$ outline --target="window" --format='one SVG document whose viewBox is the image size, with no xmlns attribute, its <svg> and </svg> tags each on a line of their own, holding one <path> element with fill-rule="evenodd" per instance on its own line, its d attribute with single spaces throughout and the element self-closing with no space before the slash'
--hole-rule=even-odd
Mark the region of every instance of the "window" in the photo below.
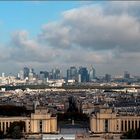
<svg viewBox="0 0 140 140">
<path fill-rule="evenodd" d="M 108 132 L 108 121 L 109 120 L 105 119 L 105 132 Z"/>
<path fill-rule="evenodd" d="M 39 123 L 40 132 L 42 133 L 42 120 L 40 120 Z"/>
<path fill-rule="evenodd" d="M 117 121 L 117 130 L 119 130 L 118 119 Z"/>
<path fill-rule="evenodd" d="M 123 121 L 121 121 L 121 131 L 125 131 L 123 129 Z"/>
<path fill-rule="evenodd" d="M 3 123 L 3 133 L 5 130 L 5 123 L 3 121 L 2 125 Z"/>
<path fill-rule="evenodd" d="M 119 127 L 117 123 L 117 130 L 119 130 Z"/>
<path fill-rule="evenodd" d="M 28 122 L 29 126 L 28 124 L 29 128 L 29 133 L 31 131 L 30 128 L 30 122 Z"/>
<path fill-rule="evenodd" d="M 127 131 L 127 121 L 125 119 L 125 131 Z"/>
<path fill-rule="evenodd" d="M 130 119 L 128 122 L 128 130 L 132 129 L 130 127 Z"/>
<path fill-rule="evenodd" d="M 135 129 L 137 129 L 137 120 L 135 120 Z"/>
<path fill-rule="evenodd" d="M 134 131 L 134 121 L 132 121 L 132 128 Z"/>
<path fill-rule="evenodd" d="M 6 133 L 8 130 L 8 122 L 6 122 Z"/>
</svg>

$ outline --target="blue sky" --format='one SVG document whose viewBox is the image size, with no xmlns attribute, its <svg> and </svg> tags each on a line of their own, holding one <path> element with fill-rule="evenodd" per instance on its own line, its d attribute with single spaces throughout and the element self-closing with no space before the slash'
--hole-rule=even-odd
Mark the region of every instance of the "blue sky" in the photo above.
<svg viewBox="0 0 140 140">
<path fill-rule="evenodd" d="M 49 70 L 54 67 L 67 70 L 66 69 L 71 66 L 94 66 L 98 75 L 107 73 L 114 74 L 121 74 L 127 70 L 135 74 L 139 74 L 140 64 L 139 62 L 140 58 L 140 2 L 138 1 L 73 1 L 36 1 L 0 1 L 0 72 L 11 72 L 16 73 L 25 66 L 34 68 L 36 70 Z"/>
<path fill-rule="evenodd" d="M 62 1 L 58 2 L 54 1 L 50 2 L 52 1 L 45 2 L 47 1 L 22 1 L 24 2 L 15 1 L 9 2 L 11 1 L 5 1 L 7 2 L 2 1 L 1 3 L 0 1 L 0 22 L 1 28 L 0 28 L 2 33 L 0 37 L 1 38 L 0 40 L 3 41 L 8 41 L 6 40 L 10 37 L 9 36 L 13 31 L 25 29 L 29 31 L 31 36 L 35 36 L 39 32 L 42 25 L 48 23 L 48 22 L 58 20 L 60 17 L 61 19 L 61 13 L 66 10 L 78 7 L 81 5 L 80 2 L 76 1 L 70 1 L 66 2 Z"/>
</svg>

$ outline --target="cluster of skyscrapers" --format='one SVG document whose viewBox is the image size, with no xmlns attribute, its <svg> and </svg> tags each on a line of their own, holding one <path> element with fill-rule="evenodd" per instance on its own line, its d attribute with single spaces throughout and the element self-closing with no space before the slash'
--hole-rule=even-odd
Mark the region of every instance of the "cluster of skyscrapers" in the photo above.
<svg viewBox="0 0 140 140">
<path fill-rule="evenodd" d="M 24 67 L 23 70 L 20 71 L 18 75 L 18 79 L 19 78 L 22 80 L 27 78 L 30 79 L 34 79 L 32 78 L 36 77 L 36 73 L 35 73 L 33 68 L 28 69 L 30 68 L 26 67 Z"/>
<path fill-rule="evenodd" d="M 89 70 L 85 67 L 79 67 L 79 69 L 78 69 L 75 67 L 70 67 L 67 71 L 67 79 L 70 80 L 68 79 L 73 79 L 79 82 L 86 82 L 91 81 L 95 79 L 95 70 L 92 66 Z"/>
<path fill-rule="evenodd" d="M 86 67 L 82 67 L 82 66 L 78 68 L 74 66 L 71 66 L 66 72 L 66 76 L 63 75 L 61 71 L 61 70 L 56 68 L 51 70 L 50 72 L 48 71 L 40 71 L 38 75 L 36 72 L 35 74 L 34 69 L 31 68 L 31 69 L 27 67 L 24 67 L 23 70 L 20 71 L 18 75 L 18 79 L 19 77 L 22 81 L 24 79 L 28 79 L 30 80 L 34 78 L 43 79 L 41 80 L 46 79 L 51 79 L 55 80 L 60 79 L 70 80 L 74 80 L 78 82 L 85 82 L 94 81 L 94 80 L 96 77 L 95 73 L 95 69 L 91 66 L 89 69 Z"/>
<path fill-rule="evenodd" d="M 116 76 L 112 77 L 110 74 L 106 74 L 103 76 L 96 75 L 96 72 L 94 67 L 93 66 L 87 67 L 82 66 L 78 67 L 74 66 L 70 66 L 65 72 L 63 68 L 63 71 L 57 68 L 53 68 L 52 70 L 47 70 L 39 71 L 37 74 L 33 68 L 25 67 L 21 70 L 19 72 L 17 76 L 11 75 L 5 76 L 5 72 L 4 74 L 3 72 L 0 78 L 0 85 L 5 85 L 10 84 L 14 85 L 19 84 L 46 84 L 61 83 L 61 85 L 66 84 L 70 84 L 85 83 L 90 84 L 94 82 L 95 83 L 109 83 L 114 82 L 121 83 L 119 82 L 135 83 L 139 83 L 140 81 L 140 77 L 136 76 L 132 76 L 129 72 L 125 71 L 123 75 Z M 54 86 L 56 86 L 55 84 Z"/>
</svg>

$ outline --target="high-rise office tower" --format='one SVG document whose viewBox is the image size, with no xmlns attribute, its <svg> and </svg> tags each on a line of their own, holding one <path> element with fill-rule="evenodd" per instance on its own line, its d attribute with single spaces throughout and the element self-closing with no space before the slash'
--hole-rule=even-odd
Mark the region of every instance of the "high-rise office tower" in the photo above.
<svg viewBox="0 0 140 140">
<path fill-rule="evenodd" d="M 78 75 L 76 67 L 73 66 L 71 67 L 67 70 L 67 79 L 72 79 L 76 80 L 78 77 Z"/>
<path fill-rule="evenodd" d="M 91 66 L 89 70 L 89 81 L 93 81 L 96 77 L 95 73 L 96 75 L 96 73 L 95 69 Z"/>
<path fill-rule="evenodd" d="M 78 72 L 81 76 L 81 82 L 88 82 L 89 81 L 89 77 L 87 68 L 85 67 L 80 67 L 79 70 L 79 72 Z"/>
<path fill-rule="evenodd" d="M 5 73 L 3 71 L 2 76 L 3 79 L 5 77 Z"/>
<path fill-rule="evenodd" d="M 40 79 L 45 80 L 48 78 L 49 78 L 49 73 L 46 71 L 40 71 Z"/>
<path fill-rule="evenodd" d="M 76 67 L 72 66 L 71 68 L 70 66 L 70 75 L 71 79 L 76 79 L 77 77 L 77 71 Z"/>
<path fill-rule="evenodd" d="M 19 74 L 19 78 L 22 80 L 24 80 L 24 71 L 22 70 L 20 70 Z"/>
<path fill-rule="evenodd" d="M 67 69 L 67 80 L 71 79 L 70 73 L 70 69 Z"/>
<path fill-rule="evenodd" d="M 24 75 L 24 79 L 27 77 L 29 77 L 29 68 L 28 67 L 24 67 L 23 70 Z"/>
<path fill-rule="evenodd" d="M 105 80 L 106 82 L 110 82 L 111 80 L 111 75 L 109 74 L 105 74 Z"/>
<path fill-rule="evenodd" d="M 81 83 L 81 74 L 78 74 L 78 82 Z"/>
<path fill-rule="evenodd" d="M 61 71 L 58 69 L 52 69 L 52 79 L 60 79 L 61 77 Z"/>
<path fill-rule="evenodd" d="M 30 81 L 32 81 L 34 77 L 34 69 L 30 69 L 29 72 L 29 76 L 28 76 Z"/>
<path fill-rule="evenodd" d="M 125 79 L 129 79 L 130 77 L 130 73 L 129 75 L 128 71 L 125 71 L 124 73 L 124 77 Z"/>
</svg>

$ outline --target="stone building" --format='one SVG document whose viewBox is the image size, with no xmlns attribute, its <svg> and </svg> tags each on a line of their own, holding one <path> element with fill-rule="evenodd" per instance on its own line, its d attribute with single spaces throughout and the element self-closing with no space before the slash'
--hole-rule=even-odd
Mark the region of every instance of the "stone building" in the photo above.
<svg viewBox="0 0 140 140">
<path fill-rule="evenodd" d="M 136 113 L 119 113 L 112 110 L 114 109 L 102 108 L 104 109 L 99 109 L 99 110 L 93 113 L 92 114 L 90 118 L 90 127 L 91 133 L 93 133 L 95 135 L 111 134 L 113 135 L 117 134 L 121 135 L 122 133 L 127 131 L 131 129 L 136 129 L 140 127 L 140 115 Z"/>
<path fill-rule="evenodd" d="M 57 117 L 51 114 L 46 108 L 45 108 L 40 107 L 36 108 L 35 112 L 30 115 L 29 117 L 25 116 L 25 117 L 20 116 L 16 117 L 10 117 L 0 116 L 0 130 L 4 132 L 5 133 L 6 133 L 8 128 L 9 128 L 11 123 L 17 121 L 24 121 L 25 123 L 25 128 L 24 133 L 29 134 L 33 134 L 50 133 L 57 133 Z"/>
</svg>

